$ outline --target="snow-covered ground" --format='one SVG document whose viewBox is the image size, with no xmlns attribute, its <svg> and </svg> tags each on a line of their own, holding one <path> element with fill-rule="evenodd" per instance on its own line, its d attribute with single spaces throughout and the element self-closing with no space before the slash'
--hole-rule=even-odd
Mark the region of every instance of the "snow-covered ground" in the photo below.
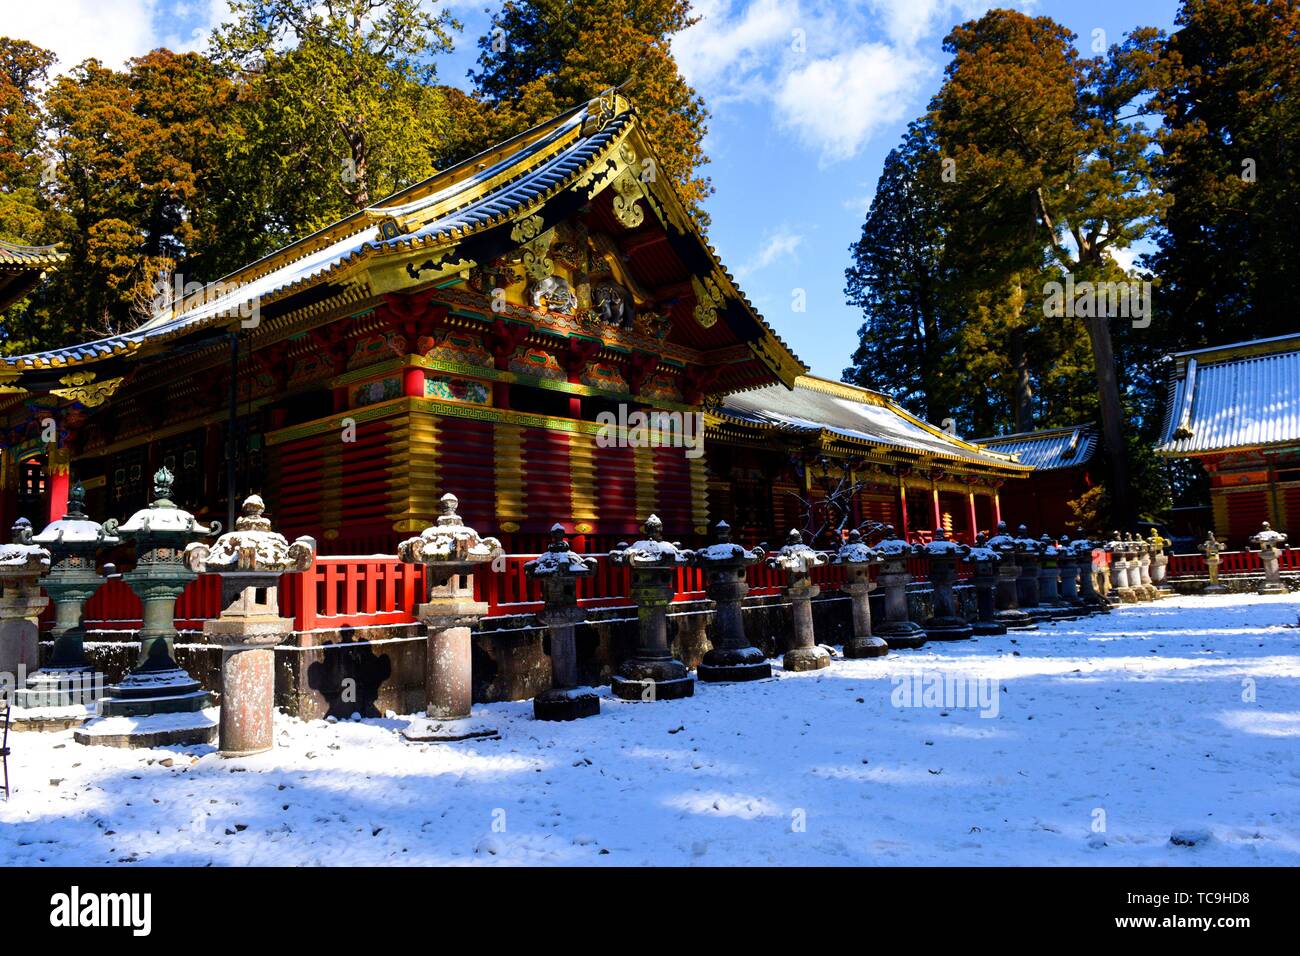
<svg viewBox="0 0 1300 956">
<path fill-rule="evenodd" d="M 533 722 L 530 701 L 481 707 L 501 729 L 501 739 L 447 744 L 411 744 L 398 735 L 405 718 L 306 723 L 279 717 L 275 751 L 243 760 L 223 760 L 209 748 L 133 751 L 78 746 L 69 733 L 11 735 L 13 798 L 0 806 L 0 863 L 7 866 L 118 864 L 770 864 L 1300 864 L 1300 632 L 1296 597 L 1177 598 L 1029 633 L 903 651 L 878 660 L 834 660 L 830 668 L 747 685 L 698 685 L 693 700 L 628 704 L 604 694 L 601 716 L 568 725 Z M 965 681 L 975 707 L 894 706 L 948 675 Z M 1173 833 L 1189 836 L 1197 846 L 1171 845 Z"/>
</svg>

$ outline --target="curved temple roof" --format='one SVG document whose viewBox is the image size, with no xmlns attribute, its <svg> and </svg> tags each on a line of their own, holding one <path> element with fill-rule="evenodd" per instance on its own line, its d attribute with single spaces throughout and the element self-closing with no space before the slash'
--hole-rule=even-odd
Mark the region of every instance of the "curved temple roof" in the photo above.
<svg viewBox="0 0 1300 956">
<path fill-rule="evenodd" d="M 1157 452 L 1173 458 L 1300 442 L 1300 334 L 1178 353 L 1170 357 L 1174 364 L 1165 419 Z"/>
<path fill-rule="evenodd" d="M 803 374 L 796 381 L 793 392 L 775 386 L 727 396 L 717 411 L 718 418 L 793 433 L 824 434 L 853 442 L 874 445 L 885 451 L 900 451 L 1023 474 L 1031 470 L 1009 456 L 960 439 L 920 420 L 880 393 Z"/>
<path fill-rule="evenodd" d="M 1015 455 L 1019 462 L 1033 467 L 1037 471 L 1057 470 L 1083 465 L 1092 459 L 1099 445 L 1099 437 L 1095 426 L 1085 424 L 1052 429 L 975 439 L 975 443 L 1002 454 Z"/>
<path fill-rule="evenodd" d="M 214 283 L 129 332 L 86 343 L 22 356 L 0 357 L 0 381 L 10 382 L 10 388 L 52 389 L 62 381 L 58 374 L 69 368 L 100 365 L 97 372 L 121 376 L 121 360 L 158 351 L 177 339 L 234 328 L 255 302 L 261 309 L 315 285 L 365 283 L 365 265 L 383 258 L 429 252 L 432 269 L 469 266 L 459 255 L 462 241 L 501 227 L 523 236 L 532 218 L 532 232 L 555 225 L 545 214 L 547 201 L 569 190 L 589 199 L 627 172 L 631 136 L 648 153 L 634 109 L 625 99 L 611 91 L 301 240 Z M 663 176 L 639 185 L 650 208 L 678 238 L 689 242 L 703 280 L 713 276 L 720 310 L 763 364 L 787 384 L 805 368 L 739 290 Z M 93 379 L 97 371 L 82 372 Z"/>
<path fill-rule="evenodd" d="M 54 269 L 66 259 L 66 254 L 59 252 L 55 246 L 24 246 L 0 240 L 0 311 L 23 297 L 40 282 L 42 276 L 47 270 Z"/>
</svg>

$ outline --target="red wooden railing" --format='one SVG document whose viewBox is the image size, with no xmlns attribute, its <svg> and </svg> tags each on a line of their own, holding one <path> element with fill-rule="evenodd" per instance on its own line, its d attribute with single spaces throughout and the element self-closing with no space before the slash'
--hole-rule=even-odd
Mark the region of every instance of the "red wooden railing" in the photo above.
<svg viewBox="0 0 1300 956">
<path fill-rule="evenodd" d="M 1263 567 L 1258 551 L 1225 551 L 1220 553 L 1219 573 L 1223 575 L 1257 573 L 1262 573 Z M 1208 572 L 1204 556 L 1200 554 L 1176 554 L 1170 556 L 1168 571 L 1169 577 L 1206 577 Z M 1291 548 L 1282 550 L 1279 555 L 1279 568 L 1284 571 L 1300 571 L 1300 549 Z"/>
<path fill-rule="evenodd" d="M 310 571 L 283 576 L 280 587 L 280 605 L 284 614 L 292 614 L 298 631 L 415 623 L 415 612 L 426 590 L 423 567 L 401 563 L 394 555 L 321 556 Z M 504 557 L 504 568 L 486 569 L 474 575 L 475 598 L 489 605 L 489 616 L 534 613 L 543 608 L 540 586 L 527 577 L 523 566 L 537 555 L 515 554 Z M 141 625 L 141 602 L 119 576 L 112 578 L 86 603 L 86 626 L 96 630 L 135 630 Z M 629 606 L 630 570 L 609 560 L 607 555 L 598 555 L 594 573 L 578 582 L 579 604 L 589 608 Z M 200 629 L 204 621 L 220 615 L 220 580 L 217 574 L 203 574 L 190 584 L 177 601 L 177 628 Z M 778 594 L 784 579 L 783 572 L 759 562 L 748 570 L 749 594 L 757 596 Z M 674 603 L 705 598 L 705 581 L 702 569 L 681 566 L 677 571 Z M 843 567 L 831 563 L 815 568 L 811 578 L 825 591 L 837 590 L 844 580 Z M 927 580 L 927 560 L 918 557 L 907 560 L 908 570 L 918 582 Z M 967 565 L 959 565 L 959 577 L 968 578 L 973 570 Z"/>
</svg>

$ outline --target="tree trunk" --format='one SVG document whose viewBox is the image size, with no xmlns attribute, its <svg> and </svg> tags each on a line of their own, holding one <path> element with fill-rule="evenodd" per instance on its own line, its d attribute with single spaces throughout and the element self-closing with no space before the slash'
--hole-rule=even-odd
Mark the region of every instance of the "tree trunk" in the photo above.
<svg viewBox="0 0 1300 956">
<path fill-rule="evenodd" d="M 1128 465 L 1123 433 L 1123 414 L 1115 365 L 1109 319 L 1104 316 L 1094 316 L 1086 320 L 1093 352 L 1099 398 L 1103 441 L 1109 465 L 1108 473 L 1112 523 L 1118 528 L 1127 530 L 1132 528 L 1136 516 L 1133 505 L 1133 496 L 1128 484 Z"/>
<path fill-rule="evenodd" d="M 1033 429 L 1033 393 L 1027 352 L 1020 335 L 1012 335 L 1012 360 L 1016 375 L 1013 394 L 1013 406 L 1016 432 L 1025 432 Z"/>
</svg>

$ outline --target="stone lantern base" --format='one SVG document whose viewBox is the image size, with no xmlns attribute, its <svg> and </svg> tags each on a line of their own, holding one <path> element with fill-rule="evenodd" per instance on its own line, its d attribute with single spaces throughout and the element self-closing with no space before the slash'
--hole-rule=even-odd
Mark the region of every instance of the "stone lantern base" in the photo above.
<svg viewBox="0 0 1300 956">
<path fill-rule="evenodd" d="M 960 618 L 954 617 L 937 617 L 929 619 L 925 622 L 924 629 L 928 640 L 937 641 L 965 640 L 971 638 L 974 632 L 973 626 Z"/>
<path fill-rule="evenodd" d="M 539 720 L 560 721 L 569 721 L 600 715 L 600 699 L 596 692 L 588 688 L 552 688 L 535 696 L 533 702 L 534 717 Z"/>
<path fill-rule="evenodd" d="M 823 647 L 815 645 L 809 647 L 797 647 L 789 649 L 783 656 L 782 665 L 785 670 L 795 672 L 809 671 L 829 667 L 831 660 L 830 653 Z"/>
<path fill-rule="evenodd" d="M 82 745 L 109 746 L 123 748 L 148 748 L 213 744 L 218 738 L 218 724 L 211 710 L 192 713 L 162 714 L 138 718 L 92 718 L 74 732 L 74 740 Z"/>
<path fill-rule="evenodd" d="M 1008 631 L 1007 626 L 996 621 L 984 621 L 978 620 L 970 624 L 973 636 L 996 636 L 1005 635 Z"/>
<path fill-rule="evenodd" d="M 844 656 L 851 659 L 874 658 L 887 656 L 891 648 L 887 641 L 875 635 L 855 636 L 846 640 L 843 645 Z"/>
<path fill-rule="evenodd" d="M 614 695 L 624 700 L 637 701 L 674 700 L 693 696 L 695 683 L 684 664 L 676 659 L 654 660 L 633 658 L 624 662 L 619 668 L 611 683 L 611 689 Z"/>
<path fill-rule="evenodd" d="M 696 670 L 697 678 L 707 682 L 738 682 L 760 680 L 770 678 L 772 673 L 770 663 L 756 647 L 736 648 L 738 649 L 716 648 L 706 652 Z"/>
<path fill-rule="evenodd" d="M 886 641 L 890 649 L 918 649 L 926 644 L 927 632 L 918 624 L 911 621 L 886 621 L 875 626 L 875 634 Z"/>
</svg>

